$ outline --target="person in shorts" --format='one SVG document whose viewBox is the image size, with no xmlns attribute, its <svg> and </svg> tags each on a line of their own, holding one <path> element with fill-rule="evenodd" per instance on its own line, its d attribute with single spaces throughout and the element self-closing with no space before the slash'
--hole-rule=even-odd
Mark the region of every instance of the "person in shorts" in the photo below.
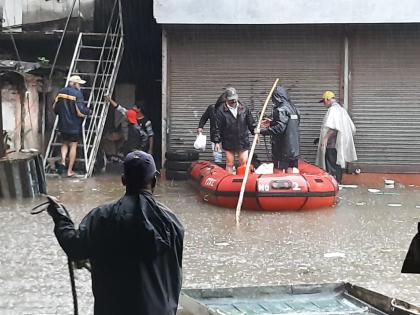
<svg viewBox="0 0 420 315">
<path fill-rule="evenodd" d="M 60 133 L 60 139 L 62 143 L 61 148 L 61 160 L 56 162 L 56 169 L 59 174 L 65 173 L 67 155 L 69 152 L 69 160 L 67 170 L 67 176 L 70 177 L 74 176 L 73 167 L 76 159 L 77 149 L 77 144 L 81 141 L 82 125 L 83 119 L 89 114 L 89 110 L 86 106 L 83 95 L 80 90 L 82 84 L 86 83 L 86 81 L 81 79 L 79 75 L 75 75 L 70 77 L 68 86 L 60 90 L 54 102 L 54 111 L 58 116 L 58 129 Z"/>
</svg>

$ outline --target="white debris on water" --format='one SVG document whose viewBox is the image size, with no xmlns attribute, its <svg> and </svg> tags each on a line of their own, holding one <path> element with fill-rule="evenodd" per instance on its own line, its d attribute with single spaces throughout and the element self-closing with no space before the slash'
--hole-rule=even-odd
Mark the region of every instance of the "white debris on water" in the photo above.
<svg viewBox="0 0 420 315">
<path fill-rule="evenodd" d="M 343 258 L 345 257 L 345 253 L 339 252 L 329 252 L 331 253 L 326 253 L 324 254 L 324 258 Z"/>
<path fill-rule="evenodd" d="M 342 188 L 351 188 L 353 189 L 358 188 L 358 185 L 347 184 L 349 185 L 340 184 L 339 187 Z"/>
</svg>

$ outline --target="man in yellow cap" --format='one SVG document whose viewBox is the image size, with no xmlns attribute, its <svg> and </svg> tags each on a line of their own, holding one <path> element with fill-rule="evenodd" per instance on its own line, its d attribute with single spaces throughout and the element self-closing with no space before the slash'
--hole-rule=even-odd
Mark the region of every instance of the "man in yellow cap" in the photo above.
<svg viewBox="0 0 420 315">
<path fill-rule="evenodd" d="M 351 162 L 357 160 L 357 156 L 353 139 L 356 129 L 346 110 L 336 101 L 335 94 L 331 91 L 325 91 L 320 102 L 324 103 L 325 107 L 328 109 L 324 117 L 320 133 L 316 161 L 316 165 L 324 169 L 333 176 L 340 183 L 342 179 L 342 169 L 345 168 L 346 162 Z"/>
</svg>

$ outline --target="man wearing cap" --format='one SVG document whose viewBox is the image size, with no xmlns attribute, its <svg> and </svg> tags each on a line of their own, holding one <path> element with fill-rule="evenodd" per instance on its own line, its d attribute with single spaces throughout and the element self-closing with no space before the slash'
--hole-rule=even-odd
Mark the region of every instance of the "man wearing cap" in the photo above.
<svg viewBox="0 0 420 315">
<path fill-rule="evenodd" d="M 126 193 L 122 198 L 115 202 L 97 207 L 88 213 L 76 229 L 61 205 L 57 203 L 51 203 L 48 208 L 48 212 L 53 218 L 55 225 L 54 232 L 60 245 L 71 260 L 89 259 L 91 264 L 92 288 L 95 299 L 94 315 L 113 315 L 118 314 L 131 315 L 175 315 L 182 283 L 182 262 L 184 230 L 174 213 L 165 206 L 155 200 L 152 194 L 156 183 L 156 167 L 152 156 L 142 151 L 133 151 L 125 157 L 122 181 L 126 188 Z"/>
<path fill-rule="evenodd" d="M 216 111 L 226 102 L 225 95 L 225 90 L 230 89 L 236 93 L 236 90 L 232 86 L 228 85 L 224 88 L 224 92 L 220 95 L 215 104 L 210 104 L 205 111 L 201 117 L 199 123 L 197 131 L 198 134 L 202 133 L 204 127 L 208 120 L 210 120 L 210 138 L 212 143 L 212 147 L 214 159 L 215 162 L 218 163 L 222 162 L 222 153 L 220 148 L 216 152 L 215 147 L 216 124 L 217 122 L 216 115 Z"/>
<path fill-rule="evenodd" d="M 214 140 L 216 144 L 214 150 L 220 150 L 220 142 L 226 153 L 226 170 L 231 173 L 233 173 L 234 161 L 235 154 L 238 154 L 239 164 L 241 166 L 246 164 L 248 157 L 248 151 L 250 147 L 249 136 L 250 131 L 253 135 L 256 124 L 251 112 L 246 106 L 239 102 L 236 90 L 232 88 L 233 89 L 226 89 L 225 96 L 226 101 L 220 109 L 216 111 L 217 125 Z"/>
<path fill-rule="evenodd" d="M 138 102 L 129 109 L 127 109 L 120 105 L 116 102 L 108 95 L 105 96 L 105 98 L 113 107 L 125 117 L 128 123 L 128 130 L 127 139 L 124 146 L 124 155 L 135 150 L 139 150 L 153 154 L 154 134 L 151 122 L 144 114 L 144 106 L 142 102 Z"/>
<path fill-rule="evenodd" d="M 324 104 L 327 109 L 321 128 L 316 159 L 316 165 L 324 169 L 333 176 L 340 183 L 342 179 L 342 169 L 346 167 L 346 162 L 351 162 L 357 160 L 357 156 L 353 139 L 356 129 L 350 117 L 347 112 L 335 99 L 335 94 L 331 91 L 325 91 L 322 98 L 319 102 Z"/>
<path fill-rule="evenodd" d="M 69 151 L 69 162 L 67 170 L 67 174 L 69 177 L 74 176 L 73 168 L 77 152 L 77 145 L 82 136 L 82 123 L 84 118 L 89 114 L 89 110 L 86 106 L 83 95 L 80 90 L 81 85 L 86 83 L 86 81 L 81 79 L 79 75 L 74 75 L 69 78 L 69 85 L 59 91 L 53 105 L 54 111 L 58 116 L 58 130 L 59 130 L 62 143 L 61 148 L 61 161 L 55 164 L 57 172 L 61 175 L 64 171 L 66 163 L 67 154 Z"/>
</svg>

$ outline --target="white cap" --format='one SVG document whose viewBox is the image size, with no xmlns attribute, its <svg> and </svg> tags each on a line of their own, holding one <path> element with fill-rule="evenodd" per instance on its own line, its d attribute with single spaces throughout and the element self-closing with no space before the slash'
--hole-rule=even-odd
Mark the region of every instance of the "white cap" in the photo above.
<svg viewBox="0 0 420 315">
<path fill-rule="evenodd" d="M 85 84 L 86 82 L 86 81 L 81 79 L 81 77 L 77 75 L 74 75 L 69 78 L 69 82 L 72 82 L 81 84 Z"/>
</svg>

